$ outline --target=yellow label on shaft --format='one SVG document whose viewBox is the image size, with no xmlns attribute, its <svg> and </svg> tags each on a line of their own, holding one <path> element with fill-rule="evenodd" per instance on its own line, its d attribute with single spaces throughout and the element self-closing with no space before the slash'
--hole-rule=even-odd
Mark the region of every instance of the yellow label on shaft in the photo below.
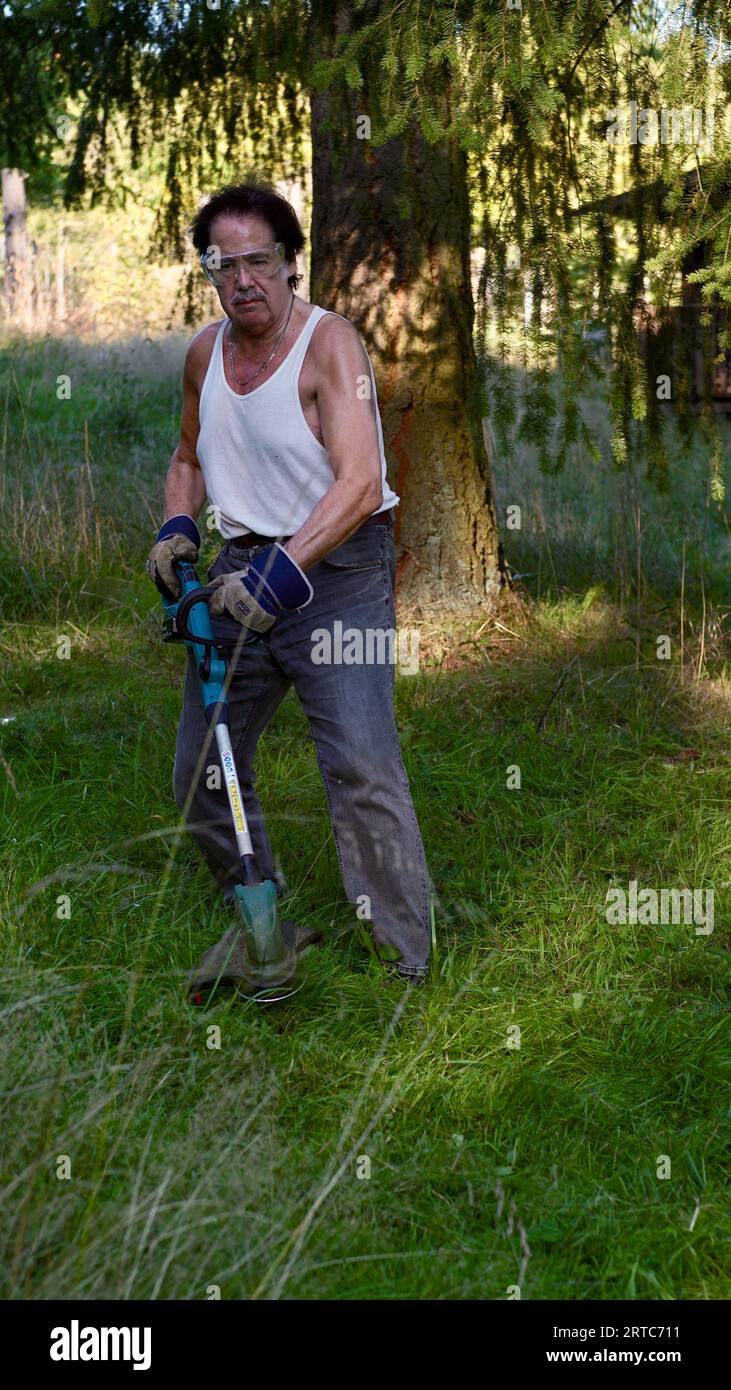
<svg viewBox="0 0 731 1390">
<path fill-rule="evenodd" d="M 234 818 L 235 828 L 238 833 L 244 833 L 245 827 L 243 811 L 238 793 L 235 769 L 232 757 L 227 752 L 223 757 L 223 766 L 227 781 L 227 785 Z"/>
<path fill-rule="evenodd" d="M 235 782 L 231 781 L 229 784 L 229 792 L 233 809 L 235 827 L 237 831 L 243 833 L 244 827 L 244 823 L 243 814 L 237 791 Z"/>
</svg>

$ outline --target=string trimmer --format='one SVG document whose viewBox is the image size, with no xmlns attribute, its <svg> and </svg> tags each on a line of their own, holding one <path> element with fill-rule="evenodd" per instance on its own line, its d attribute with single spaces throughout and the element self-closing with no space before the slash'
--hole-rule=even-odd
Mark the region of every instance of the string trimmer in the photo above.
<svg viewBox="0 0 731 1390">
<path fill-rule="evenodd" d="M 231 985 L 258 1002 L 275 1002 L 291 996 L 302 985 L 297 979 L 297 950 L 321 937 L 317 930 L 298 928 L 291 922 L 280 920 L 275 882 L 262 878 L 254 853 L 232 749 L 228 723 L 228 702 L 225 690 L 226 670 L 225 650 L 258 640 L 259 634 L 249 633 L 230 640 L 214 637 L 207 601 L 215 590 L 201 585 L 194 566 L 178 560 L 175 566 L 182 590 L 178 601 L 164 599 L 163 641 L 183 641 L 192 653 L 200 682 L 205 718 L 214 731 L 240 858 L 242 882 L 234 887 L 234 896 L 243 926 L 232 929 L 205 956 L 189 982 L 189 1001 L 200 1004 L 215 984 Z"/>
</svg>

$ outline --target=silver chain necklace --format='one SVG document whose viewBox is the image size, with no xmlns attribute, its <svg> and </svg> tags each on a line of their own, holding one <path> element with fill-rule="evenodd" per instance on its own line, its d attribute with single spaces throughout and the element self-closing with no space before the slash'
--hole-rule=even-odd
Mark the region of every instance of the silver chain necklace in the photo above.
<svg viewBox="0 0 731 1390">
<path fill-rule="evenodd" d="M 229 319 L 229 346 L 231 369 L 234 380 L 239 386 L 247 386 L 268 367 L 276 354 L 283 340 L 288 328 L 294 304 L 294 293 L 292 293 L 289 311 L 284 327 L 272 351 L 264 362 L 253 375 L 244 381 L 240 380 L 236 374 L 234 362 L 233 346 L 231 338 L 231 322 Z"/>
</svg>

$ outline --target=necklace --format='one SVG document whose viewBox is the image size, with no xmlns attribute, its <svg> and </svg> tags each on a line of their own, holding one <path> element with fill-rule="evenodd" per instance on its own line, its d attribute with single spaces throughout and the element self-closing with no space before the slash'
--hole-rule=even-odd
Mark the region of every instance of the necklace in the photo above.
<svg viewBox="0 0 731 1390">
<path fill-rule="evenodd" d="M 266 369 L 273 359 L 283 340 L 288 328 L 294 304 L 294 293 L 292 293 L 289 311 L 284 327 L 272 351 L 264 362 L 253 375 L 245 380 L 240 380 L 236 374 L 234 362 L 233 345 L 231 339 L 231 322 L 229 319 L 229 346 L 231 369 L 234 380 L 239 386 L 247 386 Z"/>
</svg>

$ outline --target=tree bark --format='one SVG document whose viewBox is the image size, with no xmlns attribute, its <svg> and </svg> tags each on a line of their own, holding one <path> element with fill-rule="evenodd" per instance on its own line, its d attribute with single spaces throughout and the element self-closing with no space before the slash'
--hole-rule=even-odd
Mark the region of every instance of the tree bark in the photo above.
<svg viewBox="0 0 731 1390">
<path fill-rule="evenodd" d="M 5 268 L 5 288 L 8 313 L 11 321 L 23 327 L 29 327 L 31 319 L 31 289 L 30 262 L 26 220 L 25 172 L 15 168 L 3 168 L 1 172 L 4 226 Z"/>
<path fill-rule="evenodd" d="M 425 605 L 448 602 L 456 607 L 491 604 L 507 582 L 495 511 L 481 420 L 475 403 L 476 365 L 472 334 L 474 311 L 470 278 L 469 213 L 465 156 L 454 142 L 427 145 L 418 128 L 377 148 L 357 133 L 367 131 L 368 95 L 333 88 L 312 95 L 313 187 L 311 299 L 350 318 L 362 334 L 374 364 L 391 484 L 401 500 L 397 513 L 398 596 Z"/>
</svg>

